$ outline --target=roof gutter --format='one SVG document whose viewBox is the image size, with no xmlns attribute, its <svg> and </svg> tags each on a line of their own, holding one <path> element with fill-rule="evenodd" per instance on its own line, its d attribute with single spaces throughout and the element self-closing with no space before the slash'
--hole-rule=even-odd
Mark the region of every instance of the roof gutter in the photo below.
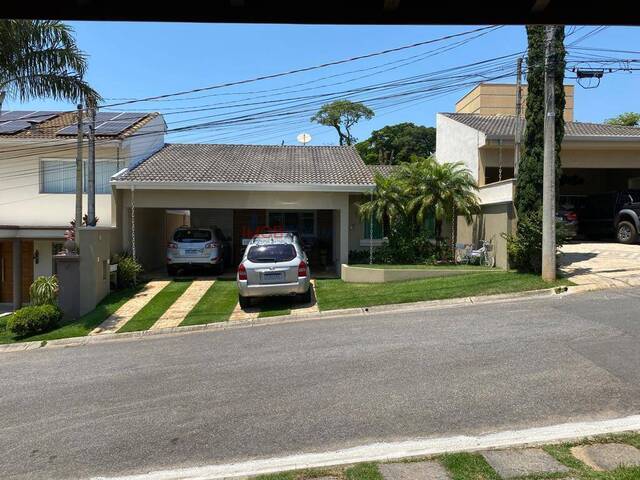
<svg viewBox="0 0 640 480">
<path fill-rule="evenodd" d="M 565 135 L 562 141 L 577 142 L 581 141 L 590 142 L 596 142 L 600 141 L 609 142 L 640 142 L 640 136 L 603 136 L 605 135 L 597 136 L 569 136 Z M 514 135 L 493 135 L 485 134 L 488 141 L 496 141 L 500 140 L 513 143 L 514 139 Z"/>
<path fill-rule="evenodd" d="M 242 183 L 232 182 L 153 182 L 122 180 L 117 179 L 121 172 L 120 172 L 109 182 L 117 189 L 130 189 L 134 187 L 138 190 L 156 190 L 160 189 L 171 190 L 239 191 L 296 192 L 306 191 L 313 192 L 337 192 L 360 193 L 367 193 L 371 191 L 375 188 L 375 184 L 324 184 L 302 183 L 260 183 L 246 182 Z"/>
</svg>

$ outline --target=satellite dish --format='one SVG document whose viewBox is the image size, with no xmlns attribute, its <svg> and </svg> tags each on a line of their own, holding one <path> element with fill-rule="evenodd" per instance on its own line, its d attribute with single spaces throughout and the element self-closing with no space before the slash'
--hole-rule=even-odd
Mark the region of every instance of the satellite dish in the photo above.
<svg viewBox="0 0 640 480">
<path fill-rule="evenodd" d="M 301 144 L 305 145 L 310 142 L 312 138 L 310 134 L 306 133 L 300 133 L 297 137 L 298 142 L 303 143 Z"/>
</svg>

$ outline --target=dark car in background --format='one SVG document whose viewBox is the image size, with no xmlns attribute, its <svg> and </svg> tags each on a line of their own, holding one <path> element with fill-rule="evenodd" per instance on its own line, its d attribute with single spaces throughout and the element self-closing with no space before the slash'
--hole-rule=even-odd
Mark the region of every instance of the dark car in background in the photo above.
<svg viewBox="0 0 640 480">
<path fill-rule="evenodd" d="M 583 195 L 559 195 L 559 205 L 556 216 L 556 221 L 560 224 L 563 229 L 567 239 L 575 239 L 579 234 L 579 224 L 578 211 L 584 203 L 586 197 Z"/>
<path fill-rule="evenodd" d="M 626 244 L 632 244 L 637 242 L 640 229 L 640 190 L 624 190 L 597 194 L 586 196 L 584 201 L 576 213 L 579 220 L 579 233 L 588 238 L 605 238 L 615 236 L 618 242 Z"/>
</svg>

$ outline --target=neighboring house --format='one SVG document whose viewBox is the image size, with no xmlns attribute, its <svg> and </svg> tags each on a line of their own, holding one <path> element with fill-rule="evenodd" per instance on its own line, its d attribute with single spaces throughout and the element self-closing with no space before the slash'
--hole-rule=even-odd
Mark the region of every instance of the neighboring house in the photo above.
<svg viewBox="0 0 640 480">
<path fill-rule="evenodd" d="M 501 233 L 514 232 L 515 224 L 513 168 L 514 164 L 514 144 L 516 117 L 512 115 L 484 115 L 465 113 L 439 113 L 437 117 L 437 146 L 436 157 L 439 162 L 463 162 L 469 169 L 480 187 L 479 194 L 482 206 L 482 214 L 477 216 L 472 225 L 468 226 L 464 220 L 458 218 L 458 242 L 477 244 L 480 239 L 491 240 L 496 249 L 497 265 L 507 267 L 506 245 Z M 559 193 L 561 201 L 571 201 L 572 197 L 640 186 L 640 128 L 577 122 L 566 122 L 561 154 L 563 173 L 559 183 Z"/>
<path fill-rule="evenodd" d="M 254 234 L 266 228 L 278 228 L 297 231 L 309 248 L 310 261 L 316 272 L 323 269 L 335 271 L 340 263 L 347 263 L 349 251 L 368 247 L 370 239 L 358 214 L 357 204 L 374 186 L 372 171 L 362 160 L 353 146 L 281 146 L 190 144 L 169 144 L 137 166 L 115 176 L 112 182 L 118 207 L 117 217 L 123 249 L 131 249 L 135 230 L 136 255 L 148 270 L 164 269 L 166 243 L 176 226 L 185 222 L 185 212 L 190 225 L 202 227 L 218 226 L 230 241 L 234 264 L 238 262 L 247 243 Z M 381 231 L 376 231 L 374 243 L 381 243 Z"/>
<path fill-rule="evenodd" d="M 60 250 L 64 241 L 64 234 L 75 214 L 75 162 L 77 147 L 77 118 L 75 112 L 43 112 L 3 111 L 0 117 L 0 243 L 0 303 L 9 302 L 16 304 L 28 301 L 28 288 L 35 277 L 52 274 L 54 267 L 52 255 Z M 99 219 L 98 225 L 106 227 L 114 226 L 115 218 L 112 214 L 112 202 L 110 177 L 122 169 L 136 164 L 149 156 L 163 146 L 166 127 L 163 117 L 156 113 L 98 112 L 96 128 L 96 215 Z M 87 198 L 85 193 L 82 212 L 87 213 Z M 87 141 L 85 137 L 83 159 L 87 158 Z"/>
</svg>

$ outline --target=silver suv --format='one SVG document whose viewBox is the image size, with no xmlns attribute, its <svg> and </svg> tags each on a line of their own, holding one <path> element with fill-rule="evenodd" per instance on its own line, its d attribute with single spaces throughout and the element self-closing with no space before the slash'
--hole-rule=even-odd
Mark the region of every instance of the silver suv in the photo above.
<svg viewBox="0 0 640 480">
<path fill-rule="evenodd" d="M 291 232 L 274 233 L 255 235 L 247 246 L 237 272 L 237 283 L 239 291 L 239 302 L 242 309 L 250 306 L 251 298 L 258 297 L 296 295 L 300 301 L 307 303 L 311 301 L 310 274 L 307 257 L 296 235 Z"/>
<path fill-rule="evenodd" d="M 216 234 L 214 230 L 205 228 L 180 227 L 175 232 L 170 242 L 168 243 L 166 252 L 167 272 L 170 276 L 176 275 L 181 267 L 194 266 L 200 266 L 209 268 L 214 270 L 216 274 L 221 274 L 224 269 L 224 259 L 222 241 Z"/>
</svg>

